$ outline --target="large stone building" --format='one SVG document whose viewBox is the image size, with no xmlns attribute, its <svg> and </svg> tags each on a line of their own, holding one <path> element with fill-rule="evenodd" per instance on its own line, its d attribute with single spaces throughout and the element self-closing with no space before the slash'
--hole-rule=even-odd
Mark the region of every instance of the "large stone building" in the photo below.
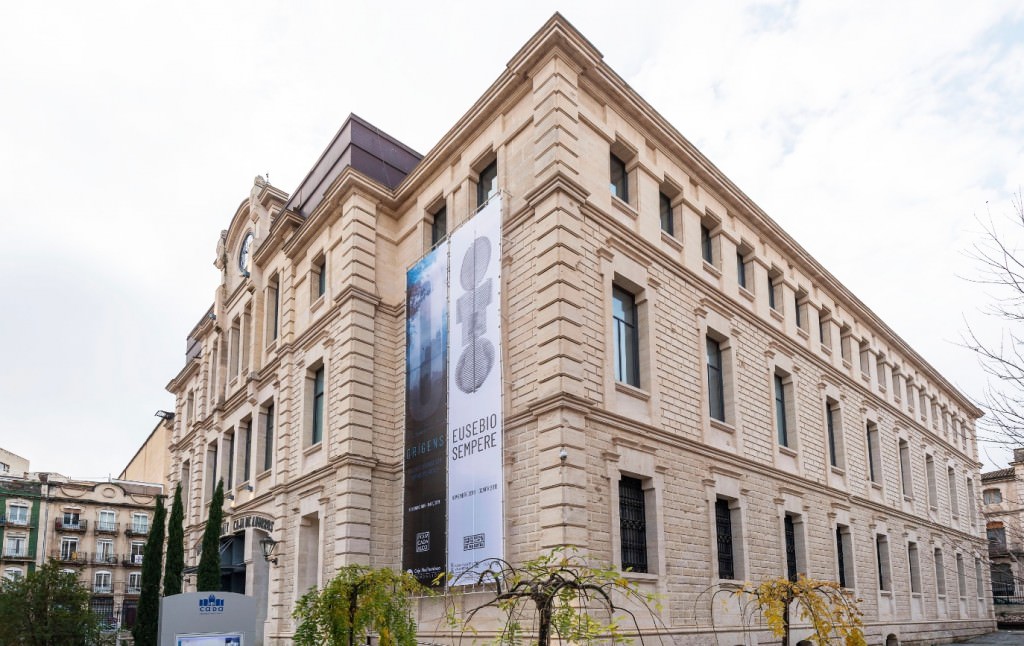
<svg viewBox="0 0 1024 646">
<path fill-rule="evenodd" d="M 228 492 L 222 542 L 223 587 L 255 595 L 262 613 L 264 644 L 289 642 L 295 598 L 350 562 L 400 568 L 420 541 L 402 543 L 412 508 L 403 504 L 403 472 L 411 455 L 450 443 L 406 445 L 407 270 L 457 232 L 482 205 L 500 203 L 500 329 L 503 522 L 500 554 L 517 563 L 561 544 L 581 545 L 596 559 L 626 568 L 642 589 L 663 595 L 662 621 L 676 643 L 705 644 L 741 628 L 697 600 L 702 591 L 721 582 L 764 579 L 798 572 L 839 582 L 863 600 L 869 643 L 933 643 L 993 629 L 982 523 L 976 499 L 979 476 L 973 423 L 981 412 L 815 260 L 604 63 L 597 49 L 557 14 L 513 57 L 493 85 L 424 157 L 357 117 L 350 117 L 291 197 L 259 178 L 221 236 L 216 263 L 223 273 L 212 305 L 188 336 L 185 366 L 167 387 L 177 397 L 169 474 L 187 489 L 187 560 L 194 565 L 214 483 L 223 477 Z M 443 640 L 435 602 L 419 607 L 423 639 Z M 276 540 L 273 563 L 260 552 Z"/>
</svg>

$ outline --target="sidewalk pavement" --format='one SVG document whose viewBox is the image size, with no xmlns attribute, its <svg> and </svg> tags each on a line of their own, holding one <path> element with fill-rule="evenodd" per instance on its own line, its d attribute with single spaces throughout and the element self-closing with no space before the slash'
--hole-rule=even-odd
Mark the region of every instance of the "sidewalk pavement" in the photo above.
<svg viewBox="0 0 1024 646">
<path fill-rule="evenodd" d="M 958 644 L 976 646 L 1024 646 L 1024 630 L 1015 629 L 1013 630 L 1002 630 L 965 641 L 954 642 Z"/>
</svg>

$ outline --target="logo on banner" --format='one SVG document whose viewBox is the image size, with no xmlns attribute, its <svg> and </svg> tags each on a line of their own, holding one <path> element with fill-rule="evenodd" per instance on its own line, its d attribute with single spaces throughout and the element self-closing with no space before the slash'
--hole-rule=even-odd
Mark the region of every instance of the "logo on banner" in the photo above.
<svg viewBox="0 0 1024 646">
<path fill-rule="evenodd" d="M 476 392 L 485 381 L 494 365 L 496 353 L 491 341 L 483 337 L 487 331 L 487 309 L 492 302 L 494 285 L 492 280 L 486 276 L 492 253 L 490 240 L 485 237 L 476 237 L 463 256 L 460 273 L 460 283 L 465 292 L 458 300 L 456 307 L 456 318 L 462 329 L 462 341 L 463 349 L 456 366 L 455 382 L 461 391 L 468 394 Z"/>
<path fill-rule="evenodd" d="M 430 534 L 429 530 L 424 532 L 420 532 L 416 534 L 416 553 L 428 552 L 430 548 Z"/>
</svg>

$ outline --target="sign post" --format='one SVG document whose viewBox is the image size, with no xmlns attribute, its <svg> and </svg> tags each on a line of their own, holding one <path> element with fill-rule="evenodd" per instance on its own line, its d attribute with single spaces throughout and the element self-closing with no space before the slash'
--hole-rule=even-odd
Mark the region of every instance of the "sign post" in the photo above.
<svg viewBox="0 0 1024 646">
<path fill-rule="evenodd" d="M 162 598 L 160 603 L 159 646 L 256 646 L 256 604 L 254 598 L 241 594 L 225 592 L 197 592 L 179 594 Z"/>
</svg>

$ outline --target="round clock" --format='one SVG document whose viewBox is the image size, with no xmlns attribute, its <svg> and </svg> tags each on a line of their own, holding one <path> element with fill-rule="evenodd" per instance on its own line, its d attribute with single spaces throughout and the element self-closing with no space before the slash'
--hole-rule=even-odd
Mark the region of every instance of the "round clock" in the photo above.
<svg viewBox="0 0 1024 646">
<path fill-rule="evenodd" d="M 243 274 L 247 276 L 250 274 L 251 252 L 251 246 L 255 235 L 250 231 L 246 235 L 243 240 L 241 246 L 238 259 L 239 267 Z"/>
</svg>

